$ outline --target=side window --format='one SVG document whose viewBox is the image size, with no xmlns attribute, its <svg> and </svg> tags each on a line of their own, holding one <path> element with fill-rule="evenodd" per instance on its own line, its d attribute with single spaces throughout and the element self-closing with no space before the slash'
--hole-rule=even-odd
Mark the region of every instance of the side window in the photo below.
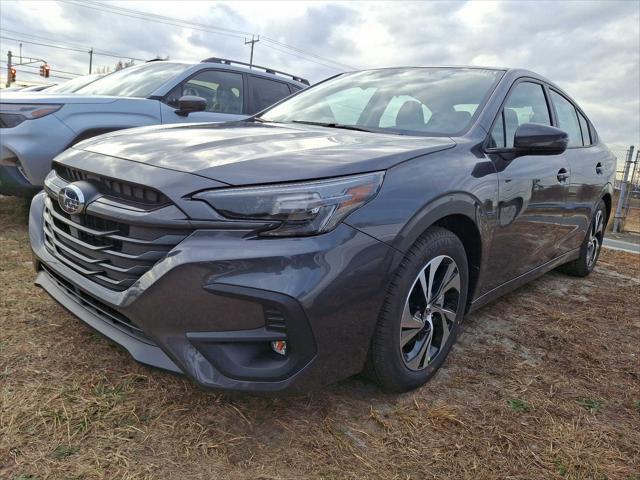
<svg viewBox="0 0 640 480">
<path fill-rule="evenodd" d="M 579 146 L 583 145 L 582 135 L 576 109 L 566 98 L 552 90 L 551 94 L 552 100 L 555 107 L 558 118 L 558 127 L 567 132 L 569 137 L 569 147 Z"/>
<path fill-rule="evenodd" d="M 383 128 L 396 127 L 404 128 L 411 127 L 417 130 L 422 130 L 430 118 L 432 114 L 428 107 L 414 97 L 407 95 L 401 95 L 392 97 L 381 116 L 379 122 L 379 127 Z M 413 119 L 407 123 L 405 118 L 412 110 L 414 114 Z"/>
<path fill-rule="evenodd" d="M 490 146 L 496 148 L 512 148 L 514 145 L 514 138 L 516 129 L 521 125 L 525 123 L 538 123 L 547 125 L 551 125 L 550 115 L 543 88 L 541 85 L 529 82 L 520 82 L 512 91 L 501 113 L 496 120 L 492 130 L 491 137 Z"/>
<path fill-rule="evenodd" d="M 593 144 L 591 137 L 588 122 L 584 116 L 578 111 L 578 117 L 582 135 L 582 139 L 583 145 L 587 146 Z"/>
<path fill-rule="evenodd" d="M 289 86 L 284 83 L 270 80 L 250 75 L 249 78 L 249 90 L 252 101 L 252 113 L 260 111 L 282 99 L 290 95 Z"/>
<path fill-rule="evenodd" d="M 207 102 L 207 106 L 206 111 L 219 113 L 242 114 L 243 96 L 242 75 L 237 73 L 221 71 L 208 70 L 199 73 L 174 88 L 168 95 L 165 100 L 168 105 L 177 108 L 179 98 L 184 95 L 192 95 L 204 98 Z"/>
</svg>

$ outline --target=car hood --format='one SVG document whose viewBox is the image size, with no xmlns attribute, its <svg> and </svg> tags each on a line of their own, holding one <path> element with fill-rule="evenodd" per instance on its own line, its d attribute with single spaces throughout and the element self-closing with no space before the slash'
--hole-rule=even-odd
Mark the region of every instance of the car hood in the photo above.
<svg viewBox="0 0 640 480">
<path fill-rule="evenodd" d="M 145 127 L 110 133 L 79 143 L 74 148 L 173 170 L 195 174 L 232 185 L 243 185 L 323 178 L 385 169 L 408 159 L 453 147 L 455 143 L 448 137 L 424 137 L 362 132 L 315 126 L 250 122 L 216 123 Z"/>
<path fill-rule="evenodd" d="M 23 92 L 18 91 L 14 92 L 4 92 L 0 94 L 0 103 L 25 103 L 48 104 L 98 104 L 111 103 L 127 97 L 102 96 L 98 95 L 84 95 L 65 93 L 56 94 L 54 93 L 48 94 L 45 92 Z"/>
</svg>

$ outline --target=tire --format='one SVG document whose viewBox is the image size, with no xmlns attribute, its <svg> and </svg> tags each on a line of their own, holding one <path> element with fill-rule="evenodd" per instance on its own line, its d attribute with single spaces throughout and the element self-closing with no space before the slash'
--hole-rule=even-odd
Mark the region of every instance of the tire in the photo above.
<svg viewBox="0 0 640 480">
<path fill-rule="evenodd" d="M 560 270 L 568 275 L 580 277 L 585 277 L 591 273 L 597 262 L 602 246 L 607 218 L 606 207 L 601 199 L 597 206 L 591 221 L 585 238 L 580 248 L 580 253 L 577 259 L 561 266 Z"/>
<path fill-rule="evenodd" d="M 442 365 L 456 338 L 465 312 L 468 286 L 468 268 L 465 250 L 459 238 L 450 231 L 440 227 L 431 227 L 418 239 L 405 256 L 391 280 L 373 337 L 365 373 L 387 391 L 402 392 L 414 389 L 426 383 Z M 443 291 L 438 291 L 444 283 L 448 284 Z M 425 291 L 429 292 L 430 300 L 426 299 Z"/>
</svg>

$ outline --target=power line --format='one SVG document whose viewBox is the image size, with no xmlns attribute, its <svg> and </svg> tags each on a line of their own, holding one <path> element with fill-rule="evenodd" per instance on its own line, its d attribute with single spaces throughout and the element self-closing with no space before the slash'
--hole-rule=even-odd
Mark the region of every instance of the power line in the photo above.
<svg viewBox="0 0 640 480">
<path fill-rule="evenodd" d="M 69 47 L 74 47 L 79 49 L 83 49 L 88 53 L 91 47 L 86 47 L 77 43 L 72 42 L 64 40 L 54 39 L 48 37 L 12 30 L 0 26 L 0 31 L 6 32 L 23 37 L 27 37 L 30 39 L 36 39 L 42 41 L 42 40 L 58 44 Z M 120 58 L 131 58 L 127 55 L 120 55 L 117 53 L 102 49 L 94 49 L 94 53 L 97 52 L 108 54 Z"/>
<path fill-rule="evenodd" d="M 327 64 L 312 60 L 311 60 L 293 52 L 288 52 L 275 47 L 270 45 L 264 45 L 269 48 L 270 48 L 275 51 L 289 55 L 312 62 L 313 63 L 335 70 L 335 67 Z"/>
<path fill-rule="evenodd" d="M 8 36 L 0 35 L 0 39 L 10 40 L 28 44 L 36 45 L 59 49 L 69 51 L 73 51 L 88 54 L 90 50 L 85 50 L 81 49 L 45 43 L 31 41 Z M 98 53 L 94 51 L 94 55 L 98 55 L 116 58 L 121 59 L 126 58 L 143 62 L 147 60 L 132 57 L 125 55 L 115 55 L 103 53 Z"/>
<path fill-rule="evenodd" d="M 276 40 L 269 37 L 262 37 L 264 41 L 272 43 L 305 55 L 311 56 L 321 60 L 327 61 L 338 66 L 340 66 L 349 70 L 357 70 L 358 68 L 356 67 L 340 63 L 332 60 L 326 59 L 323 57 L 310 53 L 298 48 Z"/>
<path fill-rule="evenodd" d="M 198 30 L 226 36 L 244 39 L 248 35 L 252 35 L 252 33 L 218 27 L 214 27 L 190 21 L 173 19 L 169 17 L 105 4 L 93 1 L 89 1 L 82 3 L 72 0 L 61 0 L 67 3 L 86 8 L 95 10 L 153 22 Z M 311 62 L 320 64 L 326 67 L 336 69 L 324 63 L 320 63 L 305 57 L 310 57 L 347 69 L 356 69 L 356 67 L 340 63 L 335 61 L 284 43 L 269 37 L 261 36 L 264 41 L 296 52 L 301 55 L 294 55 L 293 53 L 277 49 L 270 45 L 264 45 L 264 46 L 283 53 L 293 55 Z"/>
<path fill-rule="evenodd" d="M 340 63 L 333 60 L 322 57 L 318 55 L 287 44 L 266 36 L 262 36 L 263 40 L 285 48 L 287 48 L 307 56 L 309 56 L 349 69 L 357 69 L 355 67 Z M 175 20 L 176 21 L 188 25 L 192 25 L 208 29 L 220 30 L 245 35 L 255 35 L 252 33 L 235 30 L 226 29 L 219 27 L 211 27 L 207 25 L 184 20 Z M 87 0 L 88 3 L 106 8 L 144 15 L 149 15 L 149 14 L 134 10 L 105 4 L 95 1 Z M 156 14 L 150 14 L 151 16 L 168 20 L 174 20 L 169 17 Z M 281 52 L 285 54 L 289 52 Z"/>
<path fill-rule="evenodd" d="M 60 0 L 58 1 L 93 10 L 120 15 L 132 18 L 185 28 L 186 27 L 196 30 L 205 31 L 219 35 L 243 39 L 245 38 L 239 34 L 230 33 L 225 29 L 219 29 L 216 27 L 208 27 L 204 26 L 197 28 L 191 25 L 185 25 L 187 22 L 160 16 L 149 13 L 132 10 L 130 14 L 112 10 L 115 9 L 123 10 L 121 7 L 99 4 L 91 6 L 87 4 L 69 0 Z M 154 18 L 158 17 L 162 19 L 167 18 L 166 22 Z M 97 5 L 105 8 L 99 8 Z"/>
<path fill-rule="evenodd" d="M 128 13 L 131 14 L 146 16 L 150 16 L 173 22 L 199 26 L 200 27 L 227 33 L 233 35 L 238 35 L 247 36 L 253 34 L 251 32 L 208 25 L 170 17 L 157 14 L 152 14 L 145 12 L 109 4 L 102 3 L 97 1 L 85 0 L 86 1 L 81 3 L 90 3 L 95 6 Z M 77 4 L 80 0 L 74 0 Z"/>
<path fill-rule="evenodd" d="M 300 52 L 300 55 L 293 52 L 280 49 L 266 43 L 265 42 L 264 46 L 273 50 L 305 60 L 337 71 L 341 71 L 345 69 L 350 70 L 358 70 L 354 67 L 340 64 L 330 60 L 326 60 L 334 65 L 329 65 L 309 58 L 307 57 L 311 55 L 319 59 L 324 60 L 323 57 L 316 56 L 305 52 L 301 50 L 295 50 Z M 274 41 L 266 37 L 261 37 L 266 42 L 272 42 Z M 281 44 L 286 48 L 292 49 L 293 48 L 285 45 L 287 44 Z M 336 68 L 336 66 L 340 66 L 342 68 Z"/>
<path fill-rule="evenodd" d="M 78 76 L 82 76 L 85 75 L 85 74 L 55 69 L 50 69 L 51 72 L 55 72 L 72 75 Z M 39 66 L 31 65 L 26 65 L 22 64 L 21 67 L 26 67 L 34 69 L 39 69 L 40 67 Z"/>
<path fill-rule="evenodd" d="M 73 77 L 69 77 L 54 75 L 50 75 L 49 79 L 50 78 L 58 78 L 67 80 L 71 80 L 72 78 Z M 38 75 L 33 72 L 28 71 L 19 69 L 16 68 L 16 71 L 22 73 L 29 75 Z M 7 66 L 0 65 L 0 69 L 8 70 Z M 11 67 L 14 68 L 16 67 Z"/>
</svg>

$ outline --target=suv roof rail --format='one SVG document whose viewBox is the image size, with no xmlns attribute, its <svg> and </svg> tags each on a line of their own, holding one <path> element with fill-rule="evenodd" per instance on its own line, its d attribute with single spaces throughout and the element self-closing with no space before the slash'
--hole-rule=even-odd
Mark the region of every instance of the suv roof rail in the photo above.
<svg viewBox="0 0 640 480">
<path fill-rule="evenodd" d="M 201 63 L 220 63 L 230 65 L 240 65 L 265 71 L 265 72 L 273 75 L 277 74 L 292 78 L 295 81 L 302 83 L 306 85 L 310 85 L 309 81 L 301 77 L 297 76 L 270 68 L 238 61 L 227 59 L 215 57 L 205 58 Z"/>
</svg>

